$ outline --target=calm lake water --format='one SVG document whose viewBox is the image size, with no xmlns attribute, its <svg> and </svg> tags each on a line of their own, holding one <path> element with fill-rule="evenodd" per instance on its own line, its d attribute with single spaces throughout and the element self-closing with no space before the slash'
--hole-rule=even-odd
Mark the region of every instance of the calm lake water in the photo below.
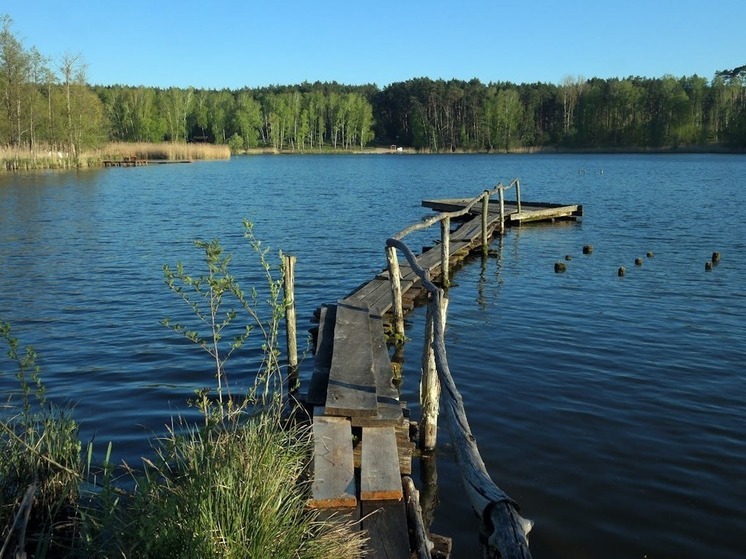
<svg viewBox="0 0 746 559">
<path fill-rule="evenodd" d="M 520 177 L 525 200 L 584 204 L 585 216 L 579 223 L 524 227 L 494 241 L 490 258 L 474 258 L 457 272 L 450 297 L 447 337 L 450 367 L 463 394 L 471 425 L 493 480 L 522 505 L 522 514 L 537 523 L 529 538 L 534 558 L 629 558 L 744 557 L 746 486 L 746 156 L 702 155 L 545 155 L 463 156 L 258 156 L 218 162 L 0 177 L 0 319 L 10 321 L 20 341 L 38 349 L 45 384 L 55 402 L 73 402 L 84 440 L 93 439 L 100 456 L 112 440 L 116 459 L 138 465 L 140 456 L 151 456 L 150 442 L 176 415 L 189 412 L 185 402 L 196 388 L 212 385 L 210 360 L 158 323 L 163 318 L 189 316 L 163 283 L 162 265 L 180 262 L 197 275 L 200 258 L 191 241 L 218 238 L 233 253 L 234 271 L 245 288 L 263 284 L 255 256 L 242 239 L 242 218 L 250 220 L 273 257 L 278 249 L 298 256 L 296 279 L 299 332 L 311 327 L 312 311 L 321 303 L 339 299 L 385 266 L 384 240 L 430 212 L 419 205 L 423 198 L 472 196 L 497 183 Z M 442 432 L 437 459 L 438 489 L 433 532 L 454 537 L 454 557 L 477 556 L 476 522 L 464 497 L 447 434 Z M 403 396 L 415 413 L 423 308 L 407 315 L 411 343 L 406 346 Z M 245 384 L 257 362 L 251 351 L 228 366 L 235 384 Z M 435 230 L 412 241 L 417 249 L 438 237 Z M 552 266 L 571 254 L 566 274 L 555 274 Z M 722 261 L 707 273 L 704 265 L 717 250 Z M 12 379 L 0 378 L 3 391 L 13 386 Z M 595 246 L 592 255 L 581 254 L 585 243 Z"/>
</svg>

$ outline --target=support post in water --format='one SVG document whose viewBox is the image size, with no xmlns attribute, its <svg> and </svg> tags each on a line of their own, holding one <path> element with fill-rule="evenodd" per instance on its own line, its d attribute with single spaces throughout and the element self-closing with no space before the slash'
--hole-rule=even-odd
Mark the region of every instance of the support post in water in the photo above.
<svg viewBox="0 0 746 559">
<path fill-rule="evenodd" d="M 285 312 L 287 336 L 288 383 L 290 392 L 294 392 L 297 388 L 298 382 L 298 366 L 297 343 L 296 320 L 294 286 L 294 272 L 296 257 L 291 255 L 283 255 Z"/>
<path fill-rule="evenodd" d="M 386 250 L 391 291 L 394 328 L 394 332 L 397 339 L 397 343 L 401 343 L 405 339 L 402 297 L 400 271 L 395 247 L 391 246 L 387 246 Z"/>
<path fill-rule="evenodd" d="M 489 202 L 490 196 L 488 190 L 485 190 L 483 194 L 482 201 L 482 251 L 484 255 L 488 254 L 488 222 Z"/>
<path fill-rule="evenodd" d="M 445 331 L 446 317 L 448 300 L 441 294 L 439 310 L 432 301 L 428 306 L 426 317 L 425 339 L 422 360 L 422 372 L 420 382 L 420 405 L 421 409 L 420 430 L 420 449 L 427 451 L 433 450 L 436 446 L 438 418 L 441 388 L 437 370 L 433 345 L 435 328 L 434 321 L 440 320 L 442 333 Z"/>
<path fill-rule="evenodd" d="M 441 283 L 442 287 L 446 288 L 450 286 L 449 256 L 450 250 L 450 217 L 446 216 L 440 221 L 441 227 Z"/>
<path fill-rule="evenodd" d="M 500 234 L 503 235 L 505 226 L 505 219 L 504 196 L 504 190 L 501 186 L 498 191 L 499 193 L 499 198 L 500 220 Z"/>
</svg>

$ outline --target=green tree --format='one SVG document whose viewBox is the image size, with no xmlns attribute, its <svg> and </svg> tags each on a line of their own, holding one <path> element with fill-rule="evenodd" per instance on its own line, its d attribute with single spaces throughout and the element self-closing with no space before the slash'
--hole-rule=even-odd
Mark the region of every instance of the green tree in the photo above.
<svg viewBox="0 0 746 559">
<path fill-rule="evenodd" d="M 25 50 L 22 43 L 11 31 L 12 19 L 7 15 L 0 18 L 3 27 L 0 31 L 0 85 L 4 109 L 3 135 L 12 146 L 21 146 L 22 136 L 26 130 L 22 122 L 23 109 L 22 104 L 27 100 L 28 92 L 28 81 L 31 63 L 29 54 Z"/>
<path fill-rule="evenodd" d="M 96 146 L 103 138 L 103 107 L 100 100 L 86 83 L 86 66 L 80 54 L 68 54 L 64 54 L 60 62 L 60 69 L 64 98 L 64 134 L 67 150 L 71 157 L 77 157 L 82 149 Z"/>
<path fill-rule="evenodd" d="M 167 138 L 173 142 L 186 141 L 187 127 L 187 122 L 194 96 L 194 88 L 183 89 L 172 87 L 164 91 L 160 91 L 159 100 L 160 109 L 163 113 L 167 127 Z"/>
<path fill-rule="evenodd" d="M 261 106 L 248 91 L 243 91 L 238 94 L 233 117 L 233 128 L 240 136 L 244 148 L 253 148 L 258 146 L 261 130 L 262 123 L 261 112 Z"/>
<path fill-rule="evenodd" d="M 523 116 L 523 108 L 518 91 L 512 88 L 498 90 L 488 97 L 486 110 L 489 132 L 489 136 L 492 140 L 494 146 L 498 146 L 507 151 L 520 143 L 517 135 Z"/>
</svg>

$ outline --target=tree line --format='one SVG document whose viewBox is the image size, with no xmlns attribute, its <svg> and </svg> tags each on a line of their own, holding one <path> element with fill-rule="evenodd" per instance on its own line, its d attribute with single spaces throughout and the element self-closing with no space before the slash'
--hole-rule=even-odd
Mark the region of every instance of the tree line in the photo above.
<svg viewBox="0 0 746 559">
<path fill-rule="evenodd" d="M 110 140 L 127 142 L 200 141 L 230 145 L 234 151 L 255 148 L 273 148 L 278 150 L 361 149 L 371 145 L 399 145 L 432 152 L 471 151 L 505 151 L 535 147 L 634 149 L 718 144 L 737 148 L 746 148 L 746 66 L 717 72 L 711 80 L 699 76 L 650 78 L 634 77 L 608 79 L 567 77 L 558 84 L 539 83 L 523 84 L 420 78 L 390 84 L 382 89 L 373 84 L 356 86 L 320 82 L 286 86 L 216 90 L 93 85 L 88 84 L 82 56 L 66 54 L 54 64 L 33 48 L 27 49 L 11 30 L 11 18 L 1 17 L 0 46 L 0 141 L 7 146 L 61 150 L 72 154 Z"/>
</svg>

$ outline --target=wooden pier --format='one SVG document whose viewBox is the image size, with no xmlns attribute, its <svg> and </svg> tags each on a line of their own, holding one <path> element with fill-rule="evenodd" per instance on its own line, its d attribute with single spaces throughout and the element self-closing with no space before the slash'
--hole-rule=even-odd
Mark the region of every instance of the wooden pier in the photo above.
<svg viewBox="0 0 746 559">
<path fill-rule="evenodd" d="M 134 157 L 123 157 L 125 158 L 112 160 L 104 160 L 102 164 L 106 167 L 134 167 L 145 166 L 151 164 L 174 164 L 191 163 L 194 161 L 190 159 L 182 160 L 160 159 L 141 159 Z"/>
<path fill-rule="evenodd" d="M 123 159 L 111 160 L 104 160 L 103 163 L 105 167 L 131 167 L 144 166 L 148 164 L 148 160 L 143 159 L 139 159 L 135 157 L 124 157 Z"/>
<path fill-rule="evenodd" d="M 443 314 L 428 327 L 433 337 L 427 344 L 433 369 L 431 378 L 445 386 L 443 407 L 447 412 L 453 444 L 462 469 L 463 484 L 476 513 L 492 531 L 489 545 L 506 557 L 530 557 L 526 535 L 532 525 L 517 514 L 518 505 L 493 483 L 482 461 L 445 358 L 444 333 L 443 289 L 434 285 L 433 280 L 447 287 L 450 267 L 476 249 L 486 251 L 491 236 L 527 222 L 577 218 L 582 215 L 582 207 L 520 202 L 520 185 L 516 179 L 507 188 L 501 185 L 471 200 L 423 200 L 423 205 L 443 212 L 396 235 L 388 240 L 386 249 L 388 264 L 377 276 L 336 302 L 319 308 L 313 372 L 304 398 L 313 418 L 314 452 L 311 506 L 335 514 L 327 517 L 355 518 L 368 537 L 366 557 L 392 559 L 446 557 L 450 554 L 449 539 L 430 535 L 422 520 L 417 491 L 409 476 L 416 447 L 414 432 L 437 432 L 438 401 L 436 395 L 434 417 L 422 418 L 419 427 L 411 419 L 406 402 L 401 401 L 395 384 L 388 340 L 403 340 L 403 309 L 414 307 L 414 300 L 428 297 L 435 312 Z M 440 251 L 435 246 L 416 256 L 400 240 L 410 232 L 440 223 L 441 231 Z M 505 203 L 503 191 L 515 187 L 516 202 Z M 434 447 L 436 441 L 423 438 L 420 445 L 425 451 Z M 399 266 L 396 250 L 403 251 L 408 265 Z M 499 201 L 489 199 L 498 193 Z M 421 400 L 433 397 L 428 393 Z"/>
</svg>

